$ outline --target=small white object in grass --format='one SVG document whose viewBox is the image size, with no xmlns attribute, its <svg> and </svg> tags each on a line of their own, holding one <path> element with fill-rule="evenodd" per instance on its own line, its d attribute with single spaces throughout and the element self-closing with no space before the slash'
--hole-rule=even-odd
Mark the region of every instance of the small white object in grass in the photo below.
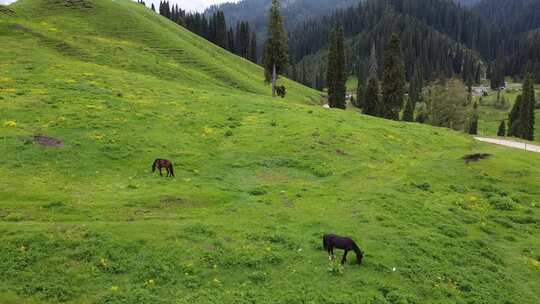
<svg viewBox="0 0 540 304">
<path fill-rule="evenodd" d="M 298 252 L 301 252 L 302 250 L 302 248 L 300 248 L 299 247 Z"/>
<path fill-rule="evenodd" d="M 395 272 L 396 271 L 396 267 L 393 267 L 392 271 Z"/>
<path fill-rule="evenodd" d="M 324 103 L 323 108 L 330 109 L 330 108 L 329 104 L 325 104 Z"/>
</svg>

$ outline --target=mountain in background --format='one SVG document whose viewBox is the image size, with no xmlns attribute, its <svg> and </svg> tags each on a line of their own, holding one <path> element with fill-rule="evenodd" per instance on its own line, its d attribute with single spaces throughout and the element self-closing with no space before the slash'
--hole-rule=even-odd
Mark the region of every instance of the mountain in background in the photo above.
<svg viewBox="0 0 540 304">
<path fill-rule="evenodd" d="M 272 0 L 242 0 L 235 3 L 226 3 L 212 6 L 205 11 L 205 15 L 210 15 L 218 11 L 224 11 L 228 25 L 235 25 L 237 22 L 244 21 L 251 23 L 262 38 L 266 33 L 266 26 L 267 16 Z M 282 11 L 285 22 L 285 26 L 289 29 L 293 28 L 295 25 L 311 18 L 324 15 L 336 9 L 343 8 L 357 4 L 360 0 L 285 0 L 281 1 Z"/>
<path fill-rule="evenodd" d="M 519 34 L 540 28 L 540 1 L 536 0 L 482 0 L 472 8 L 475 13 L 484 18 L 486 22 L 491 24 L 495 28 L 502 31 L 505 31 L 511 34 Z"/>
<path fill-rule="evenodd" d="M 401 39 L 407 77 L 411 76 L 416 65 L 422 70 L 422 74 L 427 80 L 444 75 L 448 77 L 457 74 L 461 74 L 472 82 L 478 82 L 483 74 L 480 64 L 483 54 L 487 54 L 488 58 L 495 56 L 492 46 L 492 33 L 489 27 L 479 16 L 455 3 L 444 0 L 368 0 L 356 6 L 334 11 L 328 15 L 312 19 L 296 26 L 290 33 L 290 48 L 293 61 L 298 63 L 291 68 L 290 76 L 306 84 L 316 83 L 315 74 L 320 78 L 324 77 L 326 69 L 326 54 L 328 35 L 336 23 L 342 25 L 348 41 L 346 49 L 346 59 L 349 74 L 367 75 L 367 62 L 371 49 L 375 47 L 380 66 L 382 66 L 383 53 L 387 38 L 393 33 L 397 33 Z"/>
<path fill-rule="evenodd" d="M 425 75 L 433 75 L 443 73 L 449 76 L 464 71 L 463 58 L 467 57 L 474 61 L 483 60 L 483 73 L 488 73 L 493 61 L 499 58 L 508 75 L 521 75 L 526 68 L 536 71 L 540 70 L 540 56 L 534 50 L 537 44 L 534 30 L 540 28 L 540 1 L 532 0 L 454 0 L 395 0 L 379 1 L 337 0 L 333 1 L 311 0 L 290 0 L 281 2 L 286 26 L 290 34 L 290 48 L 293 65 L 289 72 L 291 77 L 301 81 L 307 78 L 299 75 L 305 71 L 312 80 L 305 83 L 314 86 L 316 74 L 324 74 L 324 60 L 328 35 L 333 24 L 339 23 L 344 26 L 346 36 L 349 40 L 347 54 L 349 71 L 352 72 L 363 64 L 357 60 L 358 55 L 367 57 L 372 44 L 376 44 L 380 56 L 390 31 L 399 32 L 406 49 L 408 75 L 419 58 L 426 71 Z M 249 21 L 258 34 L 259 43 L 263 40 L 266 34 L 266 16 L 271 0 L 244 0 L 237 3 L 229 3 L 213 6 L 205 11 L 208 15 L 220 10 L 224 11 L 229 27 L 239 21 Z M 303 59 L 309 60 L 309 64 L 302 63 Z M 314 60 L 321 63 L 314 66 Z M 540 71 L 537 76 L 540 80 Z"/>
<path fill-rule="evenodd" d="M 477 4 L 483 0 L 454 0 L 456 3 L 465 7 L 471 7 Z"/>
</svg>

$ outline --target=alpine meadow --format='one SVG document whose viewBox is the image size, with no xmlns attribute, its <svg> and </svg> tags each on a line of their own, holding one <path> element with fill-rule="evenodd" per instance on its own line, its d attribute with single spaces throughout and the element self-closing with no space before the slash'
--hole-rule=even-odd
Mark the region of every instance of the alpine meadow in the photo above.
<svg viewBox="0 0 540 304">
<path fill-rule="evenodd" d="M 540 146 L 538 115 L 540 68 L 540 7 L 536 1 L 454 0 L 246 0 L 212 6 L 202 12 L 184 11 L 181 1 L 139 2 L 128 0 L 20 0 L 0 7 L 0 304 L 211 304 L 308 304 L 540 304 L 540 153 L 476 140 L 502 140 L 531 147 Z"/>
</svg>

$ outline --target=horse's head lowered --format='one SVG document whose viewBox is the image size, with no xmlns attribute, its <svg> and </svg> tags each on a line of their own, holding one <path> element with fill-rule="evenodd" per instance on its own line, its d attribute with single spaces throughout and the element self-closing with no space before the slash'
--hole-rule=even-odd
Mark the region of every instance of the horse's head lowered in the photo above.
<svg viewBox="0 0 540 304">
<path fill-rule="evenodd" d="M 363 251 L 359 249 L 358 253 L 357 251 L 357 256 L 356 254 L 358 264 L 361 265 L 364 257 L 364 253 Z"/>
</svg>

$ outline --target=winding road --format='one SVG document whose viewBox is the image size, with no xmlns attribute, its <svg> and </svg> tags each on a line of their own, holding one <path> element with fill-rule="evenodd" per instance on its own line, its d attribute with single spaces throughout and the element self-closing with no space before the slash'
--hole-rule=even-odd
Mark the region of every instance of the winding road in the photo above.
<svg viewBox="0 0 540 304">
<path fill-rule="evenodd" d="M 505 146 L 518 149 L 529 151 L 533 152 L 540 153 L 540 146 L 523 142 L 516 141 L 510 140 L 506 140 L 494 138 L 478 137 L 474 137 L 476 140 L 489 143 Z"/>
</svg>

